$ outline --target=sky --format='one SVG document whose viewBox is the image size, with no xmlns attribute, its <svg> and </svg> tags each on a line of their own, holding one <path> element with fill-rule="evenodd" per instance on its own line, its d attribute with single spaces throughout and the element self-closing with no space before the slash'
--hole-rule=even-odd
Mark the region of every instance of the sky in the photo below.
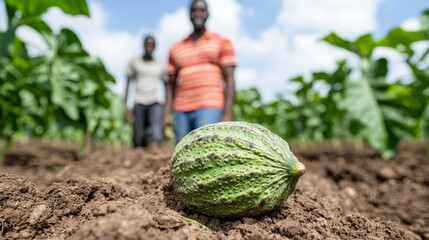
<svg viewBox="0 0 429 240">
<path fill-rule="evenodd" d="M 333 31 L 344 38 L 352 40 L 363 34 L 372 33 L 377 38 L 382 38 L 392 27 L 401 26 L 410 29 L 418 28 L 418 18 L 425 9 L 429 9 L 429 1 L 425 0 L 254 0 L 208 0 L 210 16 L 207 25 L 209 29 L 228 37 L 232 40 L 238 59 L 238 63 L 235 74 L 237 89 L 257 87 L 260 91 L 264 100 L 269 101 L 275 98 L 276 94 L 287 94 L 295 88 L 287 80 L 298 75 L 306 76 L 315 71 L 333 71 L 339 59 L 347 58 L 353 66 L 358 64 L 357 58 L 346 52 L 320 41 L 322 37 Z M 56 8 L 50 9 L 43 17 L 53 29 L 57 31 L 64 27 L 70 28 L 77 33 L 87 50 L 92 54 L 101 58 L 110 72 L 118 82 L 112 87 L 114 91 L 123 96 L 125 87 L 125 72 L 129 59 L 142 54 L 142 37 L 149 33 L 155 36 L 157 43 L 155 58 L 166 63 L 170 46 L 175 42 L 187 36 L 192 30 L 188 14 L 189 0 L 168 0 L 146 1 L 88 0 L 91 17 L 69 17 Z M 382 49 L 376 52 L 376 56 L 387 56 L 391 61 L 389 74 L 392 79 L 409 74 L 409 70 L 401 62 L 402 56 L 390 50 Z M 23 27 L 18 30 L 18 35 L 32 44 L 33 48 L 43 50 L 44 45 L 40 37 L 29 28 Z M 0 16 L 4 15 L 4 7 L 0 5 Z"/>
</svg>

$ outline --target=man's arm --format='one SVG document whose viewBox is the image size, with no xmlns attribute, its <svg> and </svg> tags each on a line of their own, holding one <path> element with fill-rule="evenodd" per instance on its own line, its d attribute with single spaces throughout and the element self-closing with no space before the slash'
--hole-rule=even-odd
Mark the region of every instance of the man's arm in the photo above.
<svg viewBox="0 0 429 240">
<path fill-rule="evenodd" d="M 135 70 L 133 66 L 133 60 L 132 60 L 128 63 L 126 73 L 126 79 L 127 79 L 125 88 L 124 101 L 125 110 L 128 110 L 127 105 L 129 89 L 130 81 L 136 78 L 136 74 Z"/>
<path fill-rule="evenodd" d="M 131 79 L 128 75 L 126 78 L 127 78 L 126 84 L 124 98 L 124 102 L 126 108 L 127 106 L 128 94 L 129 90 L 129 86 Z"/>
<path fill-rule="evenodd" d="M 235 67 L 233 66 L 228 66 L 230 67 L 226 67 L 222 68 L 223 75 L 225 83 L 225 98 L 224 113 L 222 118 L 221 121 L 232 121 L 233 119 L 233 107 L 235 99 L 235 78 L 234 73 Z"/>
<path fill-rule="evenodd" d="M 163 122 L 164 128 L 168 126 L 172 126 L 172 123 L 171 114 L 174 98 L 174 94 L 176 85 L 176 81 L 177 75 L 175 74 L 170 74 L 168 80 L 165 84 L 166 101 L 164 111 L 164 120 Z"/>
<path fill-rule="evenodd" d="M 132 79 L 130 76 L 125 77 L 127 78 L 125 90 L 124 99 L 124 120 L 127 122 L 131 122 L 132 120 L 132 114 L 128 108 L 127 104 L 128 98 L 129 86 Z"/>
</svg>

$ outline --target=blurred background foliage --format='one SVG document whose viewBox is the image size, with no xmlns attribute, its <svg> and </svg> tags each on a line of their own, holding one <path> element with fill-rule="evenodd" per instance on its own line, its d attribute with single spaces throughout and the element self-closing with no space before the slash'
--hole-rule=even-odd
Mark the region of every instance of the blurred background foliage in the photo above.
<svg viewBox="0 0 429 240">
<path fill-rule="evenodd" d="M 0 106 L 0 138 L 3 142 L 3 153 L 15 138 L 40 138 L 50 140 L 63 140 L 82 143 L 89 139 L 112 143 L 130 143 L 131 127 L 123 122 L 124 105 L 122 98 L 113 92 L 110 86 L 116 81 L 105 67 L 101 60 L 88 54 L 74 32 L 68 29 L 62 29 L 58 32 L 53 32 L 41 16 L 51 7 L 57 7 L 67 14 L 89 16 L 87 3 L 83 0 L 69 1 L 61 0 L 52 1 L 48 0 L 34 1 L 5 0 L 8 23 L 7 29 L 0 33 Z M 47 46 L 47 50 L 36 56 L 30 56 L 27 43 L 23 42 L 16 34 L 17 29 L 22 26 L 26 26 L 35 30 L 43 39 Z"/>
<path fill-rule="evenodd" d="M 416 31 L 408 31 L 398 27 L 393 29 L 385 36 L 379 40 L 375 40 L 371 34 L 365 34 L 353 40 L 344 39 L 333 32 L 321 40 L 334 46 L 353 53 L 360 61 L 359 74 L 351 74 L 352 70 L 346 60 L 339 60 L 335 72 L 316 72 L 308 79 L 301 75 L 289 80 L 298 84 L 298 89 L 293 93 L 295 100 L 291 101 L 280 95 L 273 101 L 268 103 L 262 102 L 260 94 L 257 89 L 253 88 L 244 90 L 238 92 L 234 111 L 236 120 L 260 123 L 278 134 L 286 140 L 308 143 L 318 141 L 345 139 L 356 141 L 366 141 L 373 147 L 379 150 L 384 158 L 388 158 L 394 154 L 400 141 L 417 141 L 428 139 L 429 135 L 429 28 L 429 10 L 425 10 L 420 17 L 421 29 Z M 372 53 L 378 48 L 389 48 L 399 52 L 412 72 L 412 76 L 387 82 L 388 68 L 388 58 L 375 58 Z M 423 52 L 414 50 L 413 45 L 425 42 L 425 48 Z M 326 93 L 317 88 L 316 85 L 325 87 Z"/>
<path fill-rule="evenodd" d="M 429 138 L 429 22 L 429 10 L 423 12 L 420 18 L 421 28 L 416 31 L 408 31 L 398 27 L 393 29 L 385 36 L 377 40 L 370 34 L 365 34 L 353 40 L 344 39 L 334 33 L 325 36 L 321 41 L 353 53 L 360 61 L 359 74 L 352 74 L 352 68 L 346 60 L 339 60 L 336 69 L 331 72 L 313 72 L 310 77 L 298 76 L 288 80 L 299 86 L 293 93 L 295 99 L 291 100 L 279 93 L 272 102 L 263 102 L 258 89 L 252 88 L 238 91 L 234 108 L 235 120 L 262 124 L 288 141 L 307 143 L 318 141 L 335 141 L 342 139 L 366 142 L 380 151 L 386 159 L 393 155 L 400 141 L 421 140 Z M 75 142 L 96 141 L 118 144 L 131 144 L 131 125 L 123 121 L 124 111 L 124 100 L 110 89 L 115 80 L 100 59 L 92 56 L 85 50 L 76 34 L 67 28 L 55 33 L 41 17 L 50 7 L 57 7 L 67 14 L 89 16 L 88 6 L 85 0 L 68 1 L 64 0 L 49 0 L 31 1 L 5 0 L 8 24 L 6 30 L 0 33 L 0 138 L 4 152 L 16 138 L 37 138 Z M 389 61 L 385 58 L 375 58 L 372 53 L 378 48 L 390 48 L 402 54 L 404 60 L 413 74 L 405 79 L 387 80 Z M 35 30 L 43 39 L 48 47 L 46 51 L 36 56 L 31 56 L 28 52 L 28 44 L 20 39 L 15 33 L 20 26 L 26 26 Z M 423 42 L 427 43 L 425 51 L 415 51 L 414 45 Z M 319 91 L 321 85 L 326 91 Z"/>
</svg>

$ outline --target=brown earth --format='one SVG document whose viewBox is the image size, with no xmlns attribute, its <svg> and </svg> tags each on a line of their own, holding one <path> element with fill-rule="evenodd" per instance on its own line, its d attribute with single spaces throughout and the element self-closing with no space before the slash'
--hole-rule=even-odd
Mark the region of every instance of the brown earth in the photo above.
<svg viewBox="0 0 429 240">
<path fill-rule="evenodd" d="M 295 192 L 286 202 L 284 207 L 280 210 L 258 218 L 220 219 L 205 216 L 191 212 L 176 198 L 170 184 L 168 163 L 173 149 L 170 145 L 157 149 L 134 149 L 124 146 L 119 149 L 110 146 L 88 148 L 86 153 L 81 153 L 74 148 L 61 143 L 45 143 L 34 141 L 26 144 L 17 144 L 8 152 L 0 169 L 0 239 L 195 239 L 429 239 L 429 160 L 424 143 L 403 145 L 390 161 L 383 161 L 376 152 L 367 147 L 361 149 L 345 144 L 338 146 L 326 144 L 307 147 L 292 146 L 292 150 L 306 166 L 306 174 L 300 179 Z"/>
</svg>

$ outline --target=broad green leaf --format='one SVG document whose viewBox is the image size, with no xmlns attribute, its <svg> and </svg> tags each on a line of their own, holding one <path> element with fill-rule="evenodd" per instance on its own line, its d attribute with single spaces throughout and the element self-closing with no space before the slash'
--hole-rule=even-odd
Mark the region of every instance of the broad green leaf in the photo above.
<svg viewBox="0 0 429 240">
<path fill-rule="evenodd" d="M 388 149 L 387 143 L 388 139 L 386 128 L 380 107 L 377 102 L 370 86 L 368 80 L 364 79 L 360 81 L 348 81 L 346 89 L 346 97 L 344 103 L 348 110 L 348 112 L 352 118 L 357 119 L 369 129 L 370 133 L 367 137 L 370 144 L 378 149 L 383 150 L 381 151 Z"/>
<path fill-rule="evenodd" d="M 115 119 L 118 117 L 111 113 L 111 90 L 107 84 L 114 81 L 113 77 L 108 73 L 103 64 L 99 59 L 92 57 L 85 51 L 77 36 L 71 31 L 67 29 L 63 29 L 58 33 L 54 33 L 47 31 L 42 34 L 46 42 L 49 49 L 45 56 L 36 58 L 32 61 L 33 65 L 30 75 L 40 83 L 48 84 L 46 90 L 52 104 L 50 107 L 57 115 L 52 115 L 53 121 L 58 121 L 60 130 L 70 126 L 86 133 L 92 134 L 96 124 L 102 117 L 110 119 Z M 96 112 L 107 112 L 102 116 Z M 109 129 L 115 130 L 109 124 Z M 91 117 L 87 113 L 92 113 Z"/>
<path fill-rule="evenodd" d="M 425 40 L 427 40 L 426 32 L 422 30 L 418 31 L 408 31 L 398 27 L 393 29 L 386 35 L 386 36 L 379 41 L 378 45 L 393 48 L 401 52 L 408 54 L 409 56 L 413 55 L 414 52 L 411 46 L 414 42 Z"/>
<path fill-rule="evenodd" d="M 81 92 L 82 96 L 89 96 L 93 95 L 96 90 L 98 87 L 99 86 L 95 83 L 91 81 L 85 81 L 80 85 L 82 85 Z"/>
<path fill-rule="evenodd" d="M 14 18 L 9 24 L 8 28 L 3 32 L 0 31 L 0 59 L 8 56 L 10 51 L 12 50 L 13 44 L 14 39 L 16 34 L 16 31 L 19 25 L 18 20 Z"/>
<path fill-rule="evenodd" d="M 24 89 L 25 90 L 21 90 L 19 93 L 21 99 L 22 105 L 23 103 L 24 110 L 37 109 L 37 102 L 33 94 L 29 91 Z"/>
<path fill-rule="evenodd" d="M 72 120 L 76 121 L 79 120 L 79 110 L 78 101 L 73 93 L 64 93 L 64 96 L 62 96 L 62 100 L 60 104 L 61 108 L 65 111 L 66 115 Z"/>
<path fill-rule="evenodd" d="M 334 33 L 330 33 L 329 35 L 325 36 L 322 40 L 332 45 L 349 51 L 358 54 L 358 50 L 356 47 L 356 45 L 349 41 L 342 38 L 336 34 Z"/>
<path fill-rule="evenodd" d="M 387 85 L 384 80 L 386 77 L 388 73 L 388 62 L 386 58 L 380 58 L 370 64 L 369 69 L 368 76 L 373 82 L 372 86 L 375 86 L 377 80 L 381 80 L 381 84 L 386 85 Z"/>
<path fill-rule="evenodd" d="M 365 57 L 367 58 L 371 56 L 373 51 L 376 46 L 376 42 L 371 34 L 366 34 L 361 36 L 354 41 L 349 41 L 342 38 L 335 34 L 336 33 L 331 33 L 323 38 L 322 40 L 334 46 L 347 50 L 356 54 L 361 57 Z"/>
<path fill-rule="evenodd" d="M 365 34 L 361 36 L 353 43 L 357 46 L 358 51 L 357 54 L 361 57 L 371 57 L 375 47 L 376 47 L 377 43 L 376 42 L 371 34 Z"/>
<path fill-rule="evenodd" d="M 52 34 L 52 31 L 48 24 L 46 22 L 39 18 L 34 18 L 29 21 L 25 22 L 25 26 L 26 25 L 32 28 L 40 34 Z"/>
<path fill-rule="evenodd" d="M 21 12 L 23 18 L 31 17 L 40 15 L 47 11 L 51 7 L 57 7 L 61 9 L 65 13 L 71 15 L 80 15 L 89 16 L 88 6 L 85 0 L 75 0 L 71 1 L 63 0 L 41 0 L 33 1 L 11 0 L 5 0 L 6 5 L 12 7 L 17 10 Z"/>
<path fill-rule="evenodd" d="M 386 82 L 387 66 L 387 60 L 382 58 L 374 62 L 369 62 L 369 69 L 360 81 L 349 81 L 346 86 L 346 95 L 344 103 L 348 110 L 350 116 L 363 124 L 366 130 L 363 135 L 373 147 L 380 150 L 384 158 L 389 158 L 395 151 L 398 144 L 401 139 L 410 138 L 412 135 L 412 126 L 414 123 L 406 114 L 408 110 L 403 101 L 394 97 L 389 90 L 390 85 Z"/>
</svg>

